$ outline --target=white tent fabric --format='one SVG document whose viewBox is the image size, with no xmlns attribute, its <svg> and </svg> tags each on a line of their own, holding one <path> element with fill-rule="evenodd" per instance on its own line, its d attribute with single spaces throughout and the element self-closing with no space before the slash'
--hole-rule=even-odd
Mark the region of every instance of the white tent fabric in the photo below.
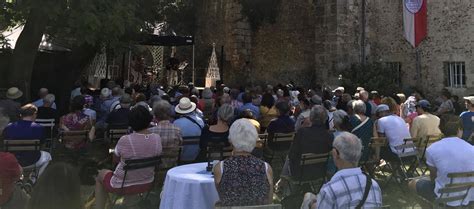
<svg viewBox="0 0 474 209">
<path fill-rule="evenodd" d="M 19 25 L 21 26 L 16 26 L 12 28 L 2 31 L 2 35 L 6 38 L 7 42 L 11 49 L 15 49 L 16 43 L 24 27 L 23 25 Z M 40 51 L 71 51 L 71 50 L 65 47 L 59 45 L 52 42 L 50 37 L 48 35 L 44 34 L 41 42 L 38 49 Z"/>
<path fill-rule="evenodd" d="M 205 87 L 209 87 L 214 86 L 216 85 L 216 81 L 221 79 L 220 78 L 219 67 L 218 68 L 217 58 L 215 50 L 215 44 L 213 44 L 213 49 L 209 63 L 209 64 L 205 80 Z"/>
</svg>

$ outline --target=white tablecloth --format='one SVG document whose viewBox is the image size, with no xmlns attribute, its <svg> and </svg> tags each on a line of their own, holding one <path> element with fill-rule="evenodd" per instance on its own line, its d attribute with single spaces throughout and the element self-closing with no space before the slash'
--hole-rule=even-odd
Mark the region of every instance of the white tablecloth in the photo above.
<svg viewBox="0 0 474 209">
<path fill-rule="evenodd" d="M 219 199 L 217 191 L 215 187 L 213 175 L 209 172 L 206 171 L 207 163 L 196 163 L 181 166 L 170 169 L 167 173 L 164 185 L 162 197 L 160 205 L 160 209 L 210 209 L 214 208 L 214 205 Z"/>
</svg>

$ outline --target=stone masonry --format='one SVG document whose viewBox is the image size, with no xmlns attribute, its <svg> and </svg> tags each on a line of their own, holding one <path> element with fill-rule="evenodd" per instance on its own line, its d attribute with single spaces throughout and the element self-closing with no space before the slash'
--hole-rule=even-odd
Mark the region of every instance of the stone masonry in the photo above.
<svg viewBox="0 0 474 209">
<path fill-rule="evenodd" d="M 201 62 L 204 68 L 208 61 L 200 62 L 209 58 L 213 41 L 219 46 L 224 46 L 225 59 L 224 78 L 226 83 L 244 85 L 242 68 L 248 60 L 257 84 L 295 81 L 299 85 L 312 86 L 316 83 L 327 85 L 337 85 L 337 75 L 354 63 L 366 62 L 399 63 L 401 67 L 401 82 L 403 89 L 416 88 L 423 90 L 428 96 L 434 96 L 444 87 L 446 62 L 464 62 L 466 67 L 466 86 L 462 88 L 449 88 L 454 94 L 474 94 L 474 35 L 474 0 L 428 0 L 428 37 L 419 47 L 420 72 L 416 70 L 416 52 L 403 37 L 403 0 L 306 0 L 300 1 L 280 0 L 278 16 L 275 23 L 262 25 L 255 31 L 251 30 L 247 18 L 242 14 L 239 0 L 197 0 L 196 27 L 196 37 L 198 53 L 198 66 Z M 365 1 L 365 13 L 361 12 Z"/>
</svg>

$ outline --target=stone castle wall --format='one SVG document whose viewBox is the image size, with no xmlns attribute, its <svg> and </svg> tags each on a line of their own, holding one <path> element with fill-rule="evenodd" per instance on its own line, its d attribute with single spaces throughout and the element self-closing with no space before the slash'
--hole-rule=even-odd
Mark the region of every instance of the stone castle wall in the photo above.
<svg viewBox="0 0 474 209">
<path fill-rule="evenodd" d="M 203 0 L 197 3 L 196 33 L 198 56 L 208 59 L 212 42 L 225 48 L 225 61 L 224 78 L 226 83 L 244 84 L 249 82 L 242 71 L 245 61 L 249 61 L 254 76 L 254 83 L 285 83 L 292 80 L 298 84 L 310 86 L 316 83 L 337 85 L 337 75 L 354 63 L 359 63 L 364 59 L 368 62 L 400 62 L 402 71 L 402 85 L 405 89 L 410 87 L 422 89 L 429 95 L 437 94 L 440 89 L 444 87 L 444 62 L 459 61 L 465 62 L 467 77 L 466 88 L 452 88 L 452 92 L 460 94 L 471 94 L 474 89 L 474 58 L 472 50 L 474 45 L 474 0 L 457 0 L 453 1 L 435 0 L 428 0 L 428 38 L 419 46 L 421 68 L 420 72 L 416 72 L 416 52 L 403 37 L 403 0 L 309 0 L 301 1 L 281 0 L 278 15 L 275 24 L 263 24 L 255 31 L 251 30 L 247 18 L 242 14 L 239 0 Z M 366 30 L 365 47 L 365 57 L 362 57 L 362 29 Z M 366 3 L 365 26 L 362 20 L 362 1 Z"/>
</svg>

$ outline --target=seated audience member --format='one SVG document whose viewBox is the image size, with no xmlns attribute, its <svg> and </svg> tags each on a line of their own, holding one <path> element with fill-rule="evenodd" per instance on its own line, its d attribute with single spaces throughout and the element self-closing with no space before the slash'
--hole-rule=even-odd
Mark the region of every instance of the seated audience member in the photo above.
<svg viewBox="0 0 474 209">
<path fill-rule="evenodd" d="M 233 123 L 229 130 L 229 141 L 233 146 L 233 156 L 216 164 L 213 171 L 216 186 L 220 200 L 216 205 L 227 206 L 248 206 L 269 204 L 272 202 L 273 188 L 273 181 L 272 170 L 269 164 L 253 156 L 250 152 L 255 148 L 258 135 L 253 125 L 247 120 L 243 119 L 239 119 Z"/>
<path fill-rule="evenodd" d="M 43 175 L 39 178 L 38 182 L 33 189 L 30 200 L 28 202 L 26 209 L 62 209 L 66 208 L 71 209 L 82 209 L 83 205 L 81 197 L 81 186 L 78 171 L 70 165 L 61 162 L 53 164 L 47 168 Z"/>
<path fill-rule="evenodd" d="M 119 108 L 118 109 L 114 109 L 108 116 L 107 120 L 106 121 L 108 125 L 109 128 L 114 127 L 127 128 L 128 126 L 128 116 L 130 112 L 130 108 L 132 100 L 131 96 L 127 94 L 125 94 L 120 98 L 119 102 L 121 102 L 118 104 Z"/>
<path fill-rule="evenodd" d="M 312 175 L 313 173 L 322 172 L 317 169 L 315 167 L 306 174 L 300 174 L 300 165 L 301 155 L 307 153 L 314 153 L 318 154 L 327 153 L 331 150 L 331 147 L 334 137 L 328 130 L 326 126 L 327 115 L 327 111 L 324 107 L 319 105 L 315 105 L 311 110 L 310 115 L 310 119 L 312 124 L 311 127 L 305 127 L 298 130 L 295 135 L 293 143 L 292 143 L 288 154 L 289 164 L 289 169 L 285 169 L 285 166 L 282 171 L 282 175 L 294 176 L 307 175 Z M 326 173 L 326 170 L 321 171 Z M 287 165 L 286 161 L 285 165 Z"/>
<path fill-rule="evenodd" d="M 83 96 L 80 95 L 73 98 L 71 102 L 70 109 L 70 113 L 61 117 L 60 119 L 59 128 L 63 131 L 72 131 L 89 130 L 89 140 L 93 140 L 95 137 L 95 128 L 92 121 L 89 116 L 85 115 L 83 111 L 85 101 Z M 81 141 L 79 142 L 69 141 L 65 146 L 70 149 L 74 149 L 76 150 L 85 147 L 85 142 Z"/>
<path fill-rule="evenodd" d="M 26 140 L 39 139 L 41 144 L 45 143 L 44 142 L 45 132 L 44 127 L 38 124 L 34 123 L 37 113 L 37 108 L 32 104 L 27 104 L 21 108 L 20 113 L 21 119 L 15 122 L 9 124 L 4 130 L 4 138 L 14 140 Z M 20 151 L 15 153 L 16 157 L 20 163 L 21 167 L 27 167 L 34 166 L 38 168 L 39 176 L 43 172 L 51 160 L 51 154 L 45 151 Z"/>
<path fill-rule="evenodd" d="M 197 105 L 201 108 L 199 109 L 203 112 L 204 118 L 208 119 L 208 120 L 212 118 L 212 115 L 214 111 L 215 105 L 215 101 L 213 98 L 213 93 L 210 88 L 207 87 L 203 90 L 202 95 L 202 99 L 200 99 L 198 104 Z"/>
<path fill-rule="evenodd" d="M 259 107 L 255 106 L 252 102 L 252 95 L 249 93 L 244 93 L 242 96 L 243 105 L 240 108 L 239 106 L 238 112 L 239 116 L 244 110 L 248 109 L 251 111 L 252 111 L 254 117 L 258 120 L 260 117 L 260 111 Z"/>
<path fill-rule="evenodd" d="M 442 102 L 438 109 L 435 113 L 436 115 L 449 114 L 453 114 L 455 111 L 453 103 L 451 99 L 451 94 L 448 90 L 442 92 L 440 97 L 442 101 Z"/>
<path fill-rule="evenodd" d="M 156 126 L 149 128 L 150 133 L 155 133 L 159 135 L 161 139 L 162 146 L 163 148 L 168 147 L 179 147 L 182 143 L 182 137 L 180 128 L 172 123 L 170 120 L 172 119 L 171 115 L 172 113 L 171 106 L 168 101 L 164 100 L 159 100 L 161 101 L 156 102 L 153 108 L 153 113 L 155 117 L 155 121 L 157 122 Z M 172 166 L 176 162 L 163 161 L 162 164 L 166 167 Z"/>
<path fill-rule="evenodd" d="M 44 104 L 44 99 L 49 93 L 48 89 L 46 88 L 41 88 L 38 93 L 39 99 L 33 102 L 33 106 L 34 105 L 39 108 L 43 106 Z M 54 101 L 48 106 L 54 109 L 57 109 L 55 104 Z"/>
<path fill-rule="evenodd" d="M 410 130 L 411 136 L 414 138 L 418 137 L 419 138 L 423 138 L 427 136 L 431 136 L 435 135 L 436 136 L 441 134 L 441 130 L 440 132 L 439 127 L 440 120 L 437 116 L 433 115 L 430 113 L 431 109 L 431 104 L 426 100 L 419 100 L 416 106 L 416 109 L 418 116 L 414 118 Z"/>
<path fill-rule="evenodd" d="M 139 94 L 136 94 L 135 99 L 135 104 L 133 108 L 137 107 L 138 106 L 142 106 L 149 110 L 151 113 L 152 109 L 151 108 L 146 101 L 146 97 L 145 94 L 141 93 L 137 93 Z"/>
<path fill-rule="evenodd" d="M 52 94 L 47 94 L 47 95 L 43 97 L 42 102 L 43 100 L 43 105 L 39 107 L 38 106 L 38 111 L 37 118 L 40 119 L 55 119 L 56 123 L 57 123 L 59 119 L 59 115 L 57 109 L 52 107 L 52 104 L 54 104 L 55 98 L 56 97 Z"/>
<path fill-rule="evenodd" d="M 230 90 L 231 102 L 231 106 L 232 106 L 237 110 L 243 105 L 241 101 L 238 100 L 238 95 L 239 97 L 240 91 L 237 89 L 232 89 Z"/>
<path fill-rule="evenodd" d="M 295 125 L 295 131 L 297 131 L 302 127 L 306 127 L 310 126 L 309 122 L 309 118 L 311 107 L 312 107 L 310 101 L 304 95 L 300 94 L 299 104 L 298 105 L 297 110 L 298 112 L 296 116 Z"/>
<path fill-rule="evenodd" d="M 99 97 L 99 100 L 95 103 L 96 107 L 95 109 L 97 112 L 97 116 L 96 125 L 98 129 L 105 129 L 106 125 L 106 120 L 108 115 L 110 111 L 111 106 L 114 101 L 111 95 L 111 90 L 107 88 L 103 88 Z"/>
<path fill-rule="evenodd" d="M 333 143 L 333 148 L 331 153 L 336 165 L 339 170 L 335 174 L 330 181 L 323 185 L 316 197 L 310 193 L 306 194 L 301 208 L 321 209 L 328 208 L 380 208 L 382 205 L 382 193 L 378 184 L 375 180 L 371 179 L 369 175 L 362 173 L 362 169 L 358 167 L 358 163 L 361 156 L 362 145 L 360 140 L 355 135 L 345 132 L 336 137 Z M 368 186 L 368 193 L 364 194 Z"/>
<path fill-rule="evenodd" d="M 357 136 L 361 140 L 363 147 L 363 154 L 361 158 L 362 162 L 366 161 L 369 157 L 369 144 L 373 136 L 373 120 L 365 115 L 366 109 L 364 102 L 360 100 L 352 101 L 352 107 L 354 115 L 350 116 L 350 122 L 353 128 L 351 132 Z"/>
<path fill-rule="evenodd" d="M 404 139 L 411 137 L 407 126 L 404 120 L 392 112 L 387 105 L 382 104 L 377 107 L 376 113 L 382 117 L 377 120 L 376 124 L 375 124 L 377 131 L 379 137 L 384 137 L 388 140 L 389 148 L 391 149 L 381 149 L 381 157 L 387 161 L 398 160 L 397 155 L 400 154 L 400 150 L 396 150 L 395 147 L 404 144 Z"/>
<path fill-rule="evenodd" d="M 91 120 L 93 123 L 94 124 L 96 123 L 97 119 L 97 113 L 95 110 L 91 109 L 94 105 L 94 99 L 90 94 L 93 92 L 89 89 L 84 87 L 82 89 L 81 87 L 81 92 L 87 92 L 82 94 L 82 96 L 84 96 L 85 103 L 83 111 Z"/>
<path fill-rule="evenodd" d="M 277 109 L 276 109 L 275 105 L 275 101 L 273 97 L 270 93 L 266 93 L 262 95 L 262 100 L 260 104 L 260 109 L 261 117 L 259 121 L 263 129 L 266 129 L 270 123 L 273 119 L 278 117 Z M 264 131 L 266 130 L 261 130 Z"/>
<path fill-rule="evenodd" d="M 152 120 L 152 116 L 146 108 L 141 106 L 139 106 L 132 109 L 129 115 L 129 126 L 133 129 L 134 133 L 127 135 L 121 137 L 116 146 L 114 153 L 115 157 L 120 159 L 115 171 L 107 170 L 100 170 L 96 180 L 95 194 L 96 196 L 96 208 L 100 209 L 104 208 L 109 193 L 136 194 L 145 192 L 153 187 L 154 171 L 153 167 L 129 171 L 127 173 L 126 179 L 124 179 L 124 172 L 123 168 L 127 159 L 137 159 L 148 158 L 158 156 L 161 154 L 162 150 L 161 140 L 159 135 L 148 131 L 149 124 Z M 121 188 L 123 181 L 125 181 L 123 191 Z"/>
<path fill-rule="evenodd" d="M 247 109 L 245 110 L 240 114 L 240 118 L 244 118 L 250 121 L 255 127 L 257 131 L 257 133 L 260 133 L 261 131 L 261 127 L 260 123 L 256 120 L 251 110 Z"/>
<path fill-rule="evenodd" d="M 29 197 L 16 183 L 19 181 L 22 174 L 22 169 L 17 160 L 13 154 L 4 152 L 0 152 L 0 199 L 0 208 L 5 209 L 23 209 L 28 201 Z"/>
<path fill-rule="evenodd" d="M 465 105 L 465 106 L 467 110 L 460 114 L 460 117 L 462 121 L 463 129 L 462 139 L 467 140 L 465 141 L 470 141 L 471 136 L 474 130 L 474 119 L 473 121 L 474 113 L 474 96 L 470 96 L 468 97 L 464 97 Z"/>
<path fill-rule="evenodd" d="M 175 113 L 179 114 L 179 118 L 174 121 L 174 125 L 180 128 L 182 133 L 183 141 L 186 141 L 186 137 L 200 137 L 205 124 L 202 118 L 198 117 L 195 111 L 196 107 L 195 103 L 191 102 L 189 98 L 184 97 L 180 99 L 179 104 L 175 108 Z M 199 152 L 199 145 L 189 145 L 183 147 L 183 151 L 181 155 L 181 159 L 185 161 L 190 161 L 195 160 Z"/>
<path fill-rule="evenodd" d="M 270 148 L 275 149 L 279 149 L 284 147 L 288 148 L 289 144 L 286 146 L 282 144 L 283 145 L 278 145 L 278 147 L 274 146 L 274 143 L 272 143 L 273 137 L 275 133 L 291 133 L 295 131 L 294 126 L 295 126 L 295 122 L 291 119 L 289 115 L 290 111 L 290 107 L 288 103 L 286 102 L 280 102 L 275 105 L 278 113 L 279 114 L 278 118 L 272 120 L 267 128 L 266 132 L 268 133 L 268 139 Z"/>
<path fill-rule="evenodd" d="M 21 106 L 21 104 L 19 101 L 23 94 L 23 92 L 16 87 L 12 87 L 7 90 L 6 95 L 5 94 L 6 99 L 4 99 L 0 100 L 0 106 L 3 110 L 3 114 L 7 116 L 11 122 L 17 121 L 19 119 L 19 115 Z"/>
<path fill-rule="evenodd" d="M 430 178 L 425 178 L 413 180 L 409 182 L 409 187 L 419 195 L 428 200 L 432 201 L 440 196 L 439 190 L 449 183 L 473 182 L 473 178 L 465 178 L 455 179 L 454 182 L 450 182 L 450 178 L 447 177 L 447 174 L 457 172 L 470 172 L 474 171 L 474 147 L 465 141 L 459 138 L 462 127 L 460 119 L 448 121 L 441 117 L 440 128 L 445 137 L 439 141 L 434 143 L 427 148 L 426 153 L 426 163 L 430 171 Z M 448 202 L 448 205 L 453 207 L 457 206 L 466 205 L 470 202 L 474 201 L 474 194 L 471 190 L 463 201 Z"/>
<path fill-rule="evenodd" d="M 110 107 L 109 112 L 113 112 L 115 110 L 120 109 L 120 99 L 122 96 L 123 95 L 122 90 L 120 87 L 121 86 L 116 86 L 114 87 L 113 87 L 111 91 L 112 91 L 112 99 L 113 101 Z"/>
<path fill-rule="evenodd" d="M 388 106 L 391 113 L 396 114 L 394 115 L 399 115 L 399 106 L 394 98 L 393 98 L 389 96 L 388 97 L 384 97 L 381 101 L 381 104 L 384 104 Z"/>
<path fill-rule="evenodd" d="M 371 117 L 372 115 L 372 106 L 369 101 L 369 93 L 366 91 L 362 89 L 359 93 L 359 99 L 363 101 L 366 106 L 366 111 L 365 115 L 368 117 Z"/>
<path fill-rule="evenodd" d="M 207 151 L 207 147 L 209 142 L 214 143 L 218 143 L 228 147 L 228 137 L 230 124 L 232 121 L 234 114 L 234 108 L 227 104 L 221 106 L 218 110 L 218 117 L 217 124 L 209 126 L 205 126 L 202 131 L 200 139 L 200 160 L 204 160 L 207 156 L 206 157 Z"/>
</svg>

